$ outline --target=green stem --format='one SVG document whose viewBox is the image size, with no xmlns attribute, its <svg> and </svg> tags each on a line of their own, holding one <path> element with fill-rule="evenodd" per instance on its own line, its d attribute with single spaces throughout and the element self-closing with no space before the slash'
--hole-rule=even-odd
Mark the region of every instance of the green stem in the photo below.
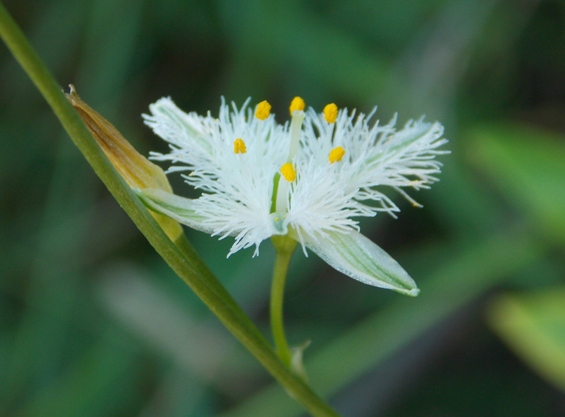
<svg viewBox="0 0 565 417">
<path fill-rule="evenodd" d="M 475 299 L 526 268 L 535 268 L 547 255 L 547 249 L 527 230 L 504 232 L 504 233 L 453 247 L 453 242 L 437 247 L 432 252 L 424 251 L 434 259 L 435 268 L 422 278 L 421 290 L 424 295 L 414 299 L 407 297 L 396 297 L 370 316 L 343 332 L 340 337 L 322 347 L 309 357 L 308 366 L 312 381 L 323 395 L 333 395 L 371 369 L 380 366 L 394 354 L 425 334 Z M 271 385 L 256 393 L 253 397 L 217 417 L 246 417 L 250 416 L 297 417 L 303 414 L 292 405 L 283 403 L 284 395 L 277 386 Z M 276 410 L 268 410 L 272 403 L 281 404 Z M 447 253 L 451 254 L 449 259 L 445 258 Z"/>
<path fill-rule="evenodd" d="M 294 398 L 302 404 L 312 415 L 322 417 L 338 417 L 337 413 L 310 389 L 310 387 L 297 377 L 281 362 L 257 328 L 245 314 L 221 284 L 198 257 L 188 243 L 182 238 L 173 244 L 154 220 L 146 209 L 112 166 L 90 134 L 80 118 L 63 94 L 59 86 L 36 53 L 20 29 L 0 1 L 0 35 L 11 52 L 51 107 L 64 128 L 88 162 L 124 210 L 155 249 L 168 264 L 190 287 L 227 328 L 257 359 Z"/>
<path fill-rule="evenodd" d="M 283 307 L 284 291 L 287 273 L 291 258 L 298 242 L 286 236 L 273 236 L 272 241 L 276 251 L 276 257 L 273 274 L 270 305 L 270 314 L 271 328 L 276 349 L 277 354 L 281 360 L 287 367 L 291 367 L 292 354 L 284 332 Z"/>
</svg>

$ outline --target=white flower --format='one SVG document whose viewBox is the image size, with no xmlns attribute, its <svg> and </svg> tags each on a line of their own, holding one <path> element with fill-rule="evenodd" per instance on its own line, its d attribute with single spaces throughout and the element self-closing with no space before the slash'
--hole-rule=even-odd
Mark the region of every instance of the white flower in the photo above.
<svg viewBox="0 0 565 417">
<path fill-rule="evenodd" d="M 442 136 L 444 127 L 438 123 L 425 123 L 422 119 L 408 122 L 399 132 L 395 128 L 395 119 L 383 126 L 368 123 L 375 111 L 367 116 L 339 109 L 333 104 L 327 105 L 322 114 L 309 109 L 305 112 L 303 99 L 296 98 L 291 105 L 291 122 L 279 125 L 270 113 L 270 105 L 265 101 L 259 104 L 253 113 L 248 99 L 240 109 L 222 103 L 218 118 L 182 112 L 169 98 L 163 98 L 150 106 L 151 115 L 144 115 L 145 123 L 171 145 L 168 154 L 152 153 L 152 159 L 174 163 L 168 172 L 183 171 L 186 182 L 202 192 L 198 199 L 187 199 L 156 189 L 139 190 L 138 194 L 148 207 L 191 227 L 221 237 L 234 236 L 235 241 L 228 255 L 254 245 L 256 256 L 262 241 L 274 235 L 288 235 L 316 253 L 337 270 L 365 283 L 413 295 L 419 293 L 415 283 L 402 268 L 379 247 L 359 233 L 357 217 L 373 216 L 381 210 L 393 215 L 400 209 L 377 187 L 390 186 L 417 205 L 400 187 L 427 188 L 436 180 L 441 166 L 434 156 L 448 152 L 437 149 L 447 142 Z"/>
</svg>

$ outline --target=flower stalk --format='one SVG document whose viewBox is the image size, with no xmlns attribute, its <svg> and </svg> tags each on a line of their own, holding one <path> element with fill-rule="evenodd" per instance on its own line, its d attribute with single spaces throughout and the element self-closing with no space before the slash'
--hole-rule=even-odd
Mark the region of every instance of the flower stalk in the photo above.
<svg viewBox="0 0 565 417">
<path fill-rule="evenodd" d="M 297 246 L 297 241 L 287 236 L 273 236 L 271 239 L 275 249 L 276 254 L 271 291 L 270 308 L 270 315 L 271 329 L 277 353 L 282 362 L 291 369 L 292 353 L 286 338 L 284 329 L 283 308 L 285 283 L 291 258 Z"/>
</svg>

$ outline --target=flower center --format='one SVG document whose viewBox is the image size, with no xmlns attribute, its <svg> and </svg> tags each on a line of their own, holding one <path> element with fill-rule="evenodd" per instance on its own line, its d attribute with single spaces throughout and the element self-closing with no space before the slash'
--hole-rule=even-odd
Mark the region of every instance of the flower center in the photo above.
<svg viewBox="0 0 565 417">
<path fill-rule="evenodd" d="M 290 184 L 296 180 L 296 172 L 292 163 L 294 158 L 298 152 L 299 148 L 299 143 L 302 123 L 305 117 L 304 109 L 306 104 L 303 99 L 299 97 L 295 97 L 292 101 L 289 109 L 291 113 L 290 137 L 289 152 L 287 162 L 281 166 L 280 171 L 285 181 L 279 179 L 277 189 L 276 187 L 275 210 L 279 213 L 284 213 L 288 211 L 288 205 L 289 201 L 288 197 L 290 190 Z"/>
<path fill-rule="evenodd" d="M 289 133 L 290 137 L 287 161 L 280 167 L 280 171 L 276 174 L 274 179 L 273 200 L 271 208 L 272 211 L 271 216 L 275 229 L 281 234 L 286 234 L 285 217 L 288 212 L 290 200 L 289 195 L 291 191 L 292 183 L 296 182 L 297 174 L 294 164 L 294 159 L 299 150 L 302 124 L 305 118 L 305 103 L 303 99 L 299 97 L 295 97 L 292 101 L 289 107 L 291 118 Z M 335 124 L 339 113 L 338 108 L 333 102 L 324 107 L 323 113 L 325 121 L 329 124 Z M 346 152 L 342 146 L 337 146 L 331 150 L 328 156 L 329 163 L 333 164 L 341 161 Z M 255 115 L 259 120 L 264 120 L 269 116 L 271 107 L 268 102 L 264 101 L 258 104 Z M 234 153 L 244 153 L 246 148 L 242 139 L 237 139 L 234 143 Z M 333 133 L 334 126 L 330 127 Z"/>
</svg>

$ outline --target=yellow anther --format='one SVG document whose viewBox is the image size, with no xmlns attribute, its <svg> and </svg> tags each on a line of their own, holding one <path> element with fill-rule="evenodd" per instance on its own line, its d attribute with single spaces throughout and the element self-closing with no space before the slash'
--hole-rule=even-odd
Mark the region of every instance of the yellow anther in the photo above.
<svg viewBox="0 0 565 417">
<path fill-rule="evenodd" d="M 328 157 L 330 163 L 333 164 L 333 163 L 341 161 L 341 160 L 345 154 L 345 150 L 340 146 L 338 146 L 331 150 Z"/>
<path fill-rule="evenodd" d="M 280 171 L 285 180 L 289 182 L 293 182 L 295 180 L 296 176 L 296 172 L 292 164 L 290 163 L 286 163 L 281 166 Z"/>
<path fill-rule="evenodd" d="M 242 154 L 246 153 L 246 147 L 245 143 L 241 138 L 237 138 L 234 142 L 234 153 L 237 154 Z"/>
<path fill-rule="evenodd" d="M 305 102 L 302 98 L 297 96 L 292 101 L 289 108 L 291 117 L 292 116 L 293 112 L 297 110 L 301 110 L 300 111 L 304 110 L 305 106 Z"/>
<path fill-rule="evenodd" d="M 257 104 L 257 108 L 255 114 L 256 117 L 261 120 L 264 120 L 269 117 L 271 108 L 271 105 L 265 100 Z"/>
<path fill-rule="evenodd" d="M 338 115 L 338 107 L 333 103 L 326 105 L 323 111 L 325 120 L 330 124 L 335 123 L 336 120 Z"/>
</svg>

